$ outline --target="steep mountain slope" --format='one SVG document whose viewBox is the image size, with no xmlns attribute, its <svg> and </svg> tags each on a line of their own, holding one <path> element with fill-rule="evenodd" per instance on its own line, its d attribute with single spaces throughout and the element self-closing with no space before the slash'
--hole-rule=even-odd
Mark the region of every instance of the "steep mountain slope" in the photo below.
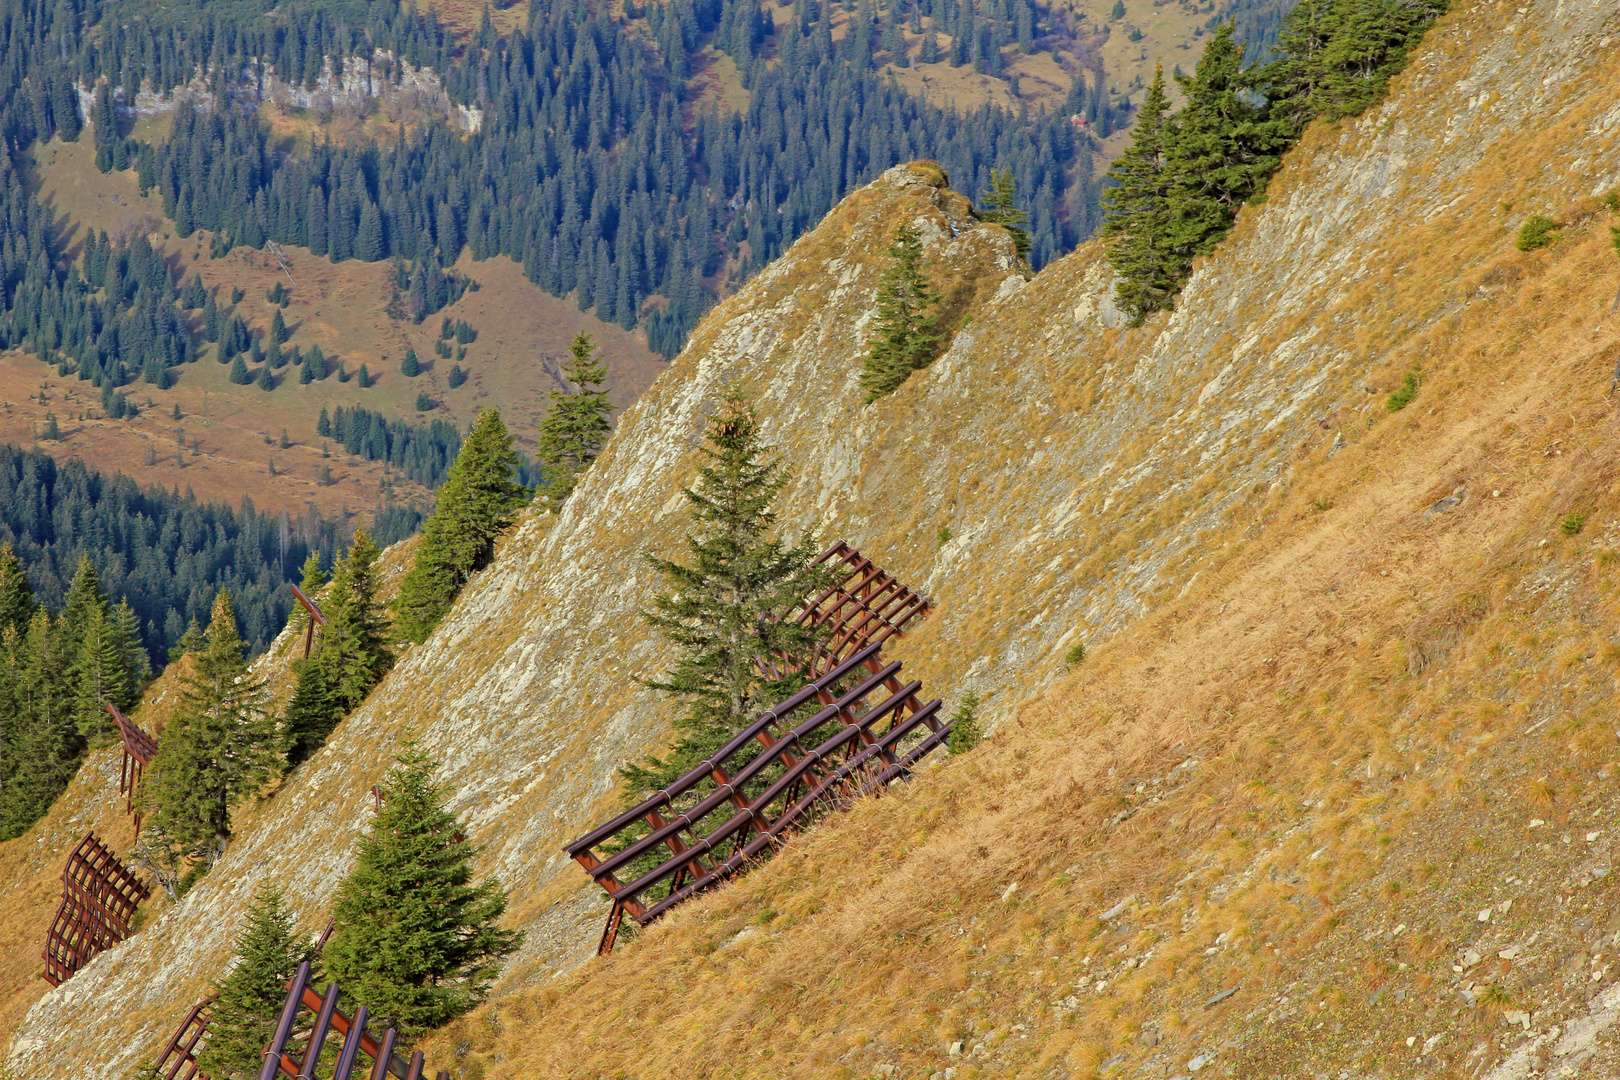
<svg viewBox="0 0 1620 1080">
<path fill-rule="evenodd" d="M 1001 231 L 975 224 L 927 166 L 900 167 L 854 196 L 698 329 L 685 353 L 635 406 L 561 518 L 526 518 L 431 641 L 413 651 L 321 753 L 243 820 L 241 834 L 216 871 L 161 920 L 38 1002 L 16 1032 L 10 1062 L 26 1076 L 117 1076 L 155 1045 L 223 963 L 245 895 L 268 874 L 286 882 L 309 930 L 318 929 L 389 751 L 412 729 L 434 756 L 531 938 L 493 1005 L 448 1033 L 437 1048 L 464 1075 L 785 1075 L 1076 1074 L 1147 1064 L 1147 1075 L 1379 1075 L 1432 1065 L 1475 1076 L 1521 1046 L 1579 1061 L 1615 1003 L 1585 999 L 1605 984 L 1607 856 L 1615 755 L 1599 710 L 1613 695 L 1611 516 L 1620 519 L 1607 390 L 1618 336 L 1607 312 L 1616 268 L 1595 197 L 1620 183 L 1620 74 L 1608 62 L 1620 17 L 1598 0 L 1460 7 L 1433 31 L 1387 105 L 1358 120 L 1314 130 L 1169 316 L 1128 331 L 1110 304 L 1107 263 L 1086 248 L 1025 283 Z M 657 585 L 638 552 L 675 553 L 702 417 L 731 382 L 748 387 L 798 476 L 784 496 L 790 525 L 845 537 L 934 598 L 937 614 L 893 650 L 935 695 L 978 689 L 1001 728 L 990 746 L 795 843 L 769 868 L 685 909 L 607 962 L 546 982 L 587 955 L 603 908 L 556 848 L 614 804 L 614 767 L 660 741 L 665 714 L 637 683 L 666 658 L 635 617 Z M 963 327 L 946 356 L 891 398 L 864 408 L 854 382 L 887 232 L 916 220 Z M 1510 238 L 1527 213 L 1556 211 L 1566 229 L 1550 252 L 1515 253 Z M 1385 395 L 1416 364 L 1425 380 L 1413 405 L 1389 418 Z M 1082 641 L 1094 656 L 1062 684 L 1060 656 Z M 1574 509 L 1592 523 L 1571 538 L 1556 524 Z"/>
<path fill-rule="evenodd" d="M 40 977 L 42 944 L 62 894 L 61 872 L 68 853 L 92 830 L 116 851 L 125 852 L 136 840 L 124 797 L 117 793 L 122 750 L 116 746 L 91 750 L 71 784 L 47 815 L 23 836 L 0 845 L 0 947 L 0 1031 L 12 1031 L 30 1006 L 51 989 Z M 184 678 L 192 672 L 189 659 L 171 664 L 147 687 L 133 716 L 146 730 L 160 736 L 180 704 Z M 296 627 L 288 626 L 252 665 L 257 677 L 264 679 L 275 707 L 282 708 L 293 692 L 294 680 L 288 663 L 301 639 Z M 379 559 L 379 597 L 391 600 L 414 555 L 417 541 L 414 537 L 388 547 Z M 137 933 L 167 912 L 167 900 L 159 890 L 139 909 L 134 925 Z M 155 1005 L 161 1023 L 167 1023 L 167 1001 Z"/>
</svg>

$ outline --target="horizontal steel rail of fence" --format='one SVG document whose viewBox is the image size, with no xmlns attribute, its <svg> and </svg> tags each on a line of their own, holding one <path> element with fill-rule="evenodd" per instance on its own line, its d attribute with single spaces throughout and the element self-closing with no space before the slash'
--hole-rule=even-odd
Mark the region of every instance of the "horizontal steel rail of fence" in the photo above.
<svg viewBox="0 0 1620 1080">
<path fill-rule="evenodd" d="M 142 816 L 133 808 L 136 789 L 143 777 L 145 767 L 149 766 L 157 754 L 159 746 L 158 740 L 136 724 L 110 703 L 106 706 L 116 723 L 123 746 L 119 793 L 126 796 L 126 810 L 134 819 L 134 827 L 136 835 L 140 834 Z"/>
<path fill-rule="evenodd" d="M 327 1040 L 334 1031 L 341 1035 L 343 1044 L 328 1080 L 382 1080 L 391 1075 L 400 1080 L 421 1080 L 424 1076 L 424 1054 L 418 1050 L 407 1060 L 395 1053 L 399 1033 L 392 1027 L 384 1029 L 379 1036 L 368 1031 L 368 1009 L 363 1005 L 350 1017 L 337 1008 L 340 992 L 338 984 L 329 984 L 323 994 L 310 985 L 311 963 L 303 961 L 288 987 L 288 994 L 274 1034 L 264 1053 L 265 1061 L 258 1080 L 275 1080 L 278 1074 L 305 1080 L 312 1080 Z M 356 1072 L 362 1053 L 372 1062 L 368 1072 Z M 291 1043 L 304 1038 L 304 1053 L 296 1056 Z M 313 1016 L 312 1020 L 299 1024 L 299 1012 L 306 1008 Z M 436 1080 L 450 1080 L 448 1071 L 439 1071 Z M 307 1037 L 301 1030 L 307 1026 Z"/>
<path fill-rule="evenodd" d="M 43 957 L 45 963 L 43 977 L 54 987 L 69 979 L 96 955 L 126 938 L 138 903 L 150 896 L 150 888 L 90 831 L 69 855 L 63 874 L 63 896 L 47 933 Z"/>
<path fill-rule="evenodd" d="M 951 724 L 940 717 L 940 701 L 919 702 L 920 682 L 900 683 L 900 663 L 881 664 L 878 642 L 870 643 L 769 711 L 679 781 L 564 847 L 613 901 L 598 952 L 610 952 L 625 913 L 645 927 L 674 906 L 742 872 L 793 829 L 808 824 L 816 808 L 839 808 L 906 775 L 920 759 L 948 740 Z M 744 760 L 756 743 L 764 749 L 750 760 Z M 655 865 L 645 865 L 664 848 L 669 850 Z M 621 870 L 636 874 L 621 881 Z"/>
<path fill-rule="evenodd" d="M 826 628 L 824 643 L 807 663 L 803 658 L 783 658 L 760 666 L 767 678 L 780 678 L 789 671 L 800 671 L 810 678 L 830 670 L 871 643 L 882 643 L 903 633 L 908 622 L 930 615 L 931 605 L 845 541 L 837 541 L 817 558 L 814 564 L 831 568 L 835 582 L 816 596 L 793 608 L 783 620 Z"/>
<path fill-rule="evenodd" d="M 192 1007 L 165 1047 L 156 1064 L 157 1076 L 164 1080 L 212 1080 L 208 1074 L 200 1071 L 197 1060 L 205 1048 L 215 995 L 211 994 Z"/>
</svg>

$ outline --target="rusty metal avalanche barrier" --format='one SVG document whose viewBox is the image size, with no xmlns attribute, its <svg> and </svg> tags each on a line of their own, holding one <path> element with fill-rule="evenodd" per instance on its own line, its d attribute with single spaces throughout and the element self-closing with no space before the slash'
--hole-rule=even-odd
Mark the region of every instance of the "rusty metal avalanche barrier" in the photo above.
<svg viewBox="0 0 1620 1080">
<path fill-rule="evenodd" d="M 833 668 L 871 643 L 881 644 L 892 637 L 902 635 L 907 624 L 915 618 L 926 618 L 931 610 L 929 603 L 846 542 L 838 540 L 815 560 L 815 564 L 828 567 L 834 573 L 834 584 L 815 597 L 796 607 L 786 617 L 786 621 L 827 627 L 826 643 L 812 659 L 805 674 L 811 678 Z M 790 670 L 801 670 L 805 666 L 796 659 L 784 659 L 779 666 L 762 664 L 763 674 L 775 680 Z"/>
<path fill-rule="evenodd" d="M 306 595 L 296 584 L 290 586 L 296 600 L 305 608 L 309 618 L 304 634 L 303 651 L 303 658 L 307 660 L 311 652 L 316 625 L 325 628 L 330 624 L 317 603 Z"/>
<path fill-rule="evenodd" d="M 141 816 L 134 808 L 135 790 L 143 777 L 145 767 L 150 765 L 158 750 L 158 740 L 146 732 L 112 705 L 108 703 L 107 708 L 118 728 L 123 747 L 119 793 L 126 796 L 126 813 L 133 815 L 135 831 L 138 837 L 141 830 Z"/>
<path fill-rule="evenodd" d="M 126 939 L 138 903 L 151 895 L 148 887 L 90 831 L 70 854 L 63 873 L 64 894 L 47 934 L 43 957 L 45 963 L 43 977 L 55 987 L 66 981 L 100 952 Z"/>
<path fill-rule="evenodd" d="M 156 1075 L 163 1080 L 210 1080 L 209 1075 L 198 1070 L 197 1059 L 205 1047 L 215 995 L 210 994 L 191 1009 L 165 1047 L 156 1064 Z"/>
<path fill-rule="evenodd" d="M 795 827 L 808 824 L 816 808 L 839 808 L 904 776 L 921 758 L 948 740 L 950 723 L 939 718 L 940 701 L 918 702 L 919 682 L 900 683 L 898 662 L 883 664 L 875 640 L 767 712 L 672 786 L 564 847 L 613 901 L 598 952 L 610 952 L 625 913 L 644 927 L 683 901 L 742 872 Z"/>
<path fill-rule="evenodd" d="M 399 1033 L 394 1028 L 386 1028 L 379 1037 L 367 1031 L 368 1009 L 362 1005 L 351 1018 L 337 1008 L 340 992 L 338 985 L 329 984 L 324 995 L 309 984 L 311 963 L 302 962 L 288 988 L 288 993 L 274 1036 L 264 1052 L 264 1064 L 258 1080 L 274 1080 L 278 1074 L 308 1080 L 314 1076 L 328 1037 L 335 1030 L 342 1038 L 342 1046 L 328 1080 L 384 1080 L 389 1074 L 401 1080 L 421 1080 L 424 1075 L 424 1055 L 420 1050 L 412 1054 L 408 1062 L 394 1053 Z M 291 1051 L 296 1029 L 309 1028 L 301 1057 Z M 356 1072 L 362 1053 L 372 1064 L 368 1072 Z M 298 1023 L 300 1009 L 308 1009 L 314 1020 Z M 440 1070 L 436 1080 L 449 1080 L 449 1072 Z"/>
</svg>

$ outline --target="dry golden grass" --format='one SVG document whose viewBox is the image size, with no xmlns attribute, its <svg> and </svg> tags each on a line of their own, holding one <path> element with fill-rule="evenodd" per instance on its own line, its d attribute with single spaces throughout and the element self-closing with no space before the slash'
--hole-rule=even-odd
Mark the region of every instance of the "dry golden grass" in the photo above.
<svg viewBox="0 0 1620 1080">
<path fill-rule="evenodd" d="M 1604 218 L 1578 203 L 1556 209 L 1570 227 L 1555 249 L 1526 255 L 1507 248 L 1508 228 L 1458 214 L 1391 238 L 1387 271 L 1351 288 L 1347 306 L 1369 311 L 1350 348 L 1383 358 L 1382 394 L 1420 357 L 1425 383 L 1411 407 L 1341 428 L 1350 447 L 1331 458 L 1314 438 L 1299 449 L 1287 482 L 1256 491 L 1230 527 L 1208 539 L 1200 577 L 1111 642 L 981 749 L 794 841 L 768 868 L 680 910 L 616 955 L 483 1009 L 432 1041 L 436 1060 L 464 1076 L 868 1076 L 883 1062 L 920 1076 L 946 1065 L 948 1043 L 988 1041 L 997 1066 L 1021 1076 L 1056 1067 L 1087 1077 L 1121 1054 L 1127 1068 L 1163 1053 L 1137 1038 L 1151 1026 L 1186 1060 L 1198 1035 L 1244 1036 L 1222 1059 L 1242 1077 L 1410 1061 L 1402 1037 L 1452 1022 L 1425 993 L 1452 974 L 1444 959 L 1482 930 L 1473 913 L 1496 902 L 1504 873 L 1541 879 L 1566 866 L 1560 846 L 1509 843 L 1540 805 L 1558 805 L 1572 831 L 1597 828 L 1614 796 L 1617 749 L 1611 727 L 1595 720 L 1616 692 L 1611 665 L 1593 662 L 1617 605 L 1609 551 L 1620 512 L 1620 465 L 1607 390 L 1620 324 L 1605 317 L 1616 270 Z M 1504 935 L 1532 925 L 1574 933 L 1549 890 L 1523 892 L 1487 924 Z M 1526 969 L 1494 961 L 1479 971 L 1482 1024 L 1524 1003 Z M 1442 291 L 1475 296 L 1480 285 L 1497 290 L 1423 333 L 1403 334 L 1395 317 Z M 1085 550 L 1077 570 L 1100 573 L 1184 511 L 1170 504 L 1127 535 Z M 1442 1070 L 1460 1068 L 1475 1043 L 1459 1036 L 1436 1053 Z M 1584 508 L 1589 532 L 1566 537 L 1557 524 L 1570 507 Z M 1557 132 L 1525 134 L 1527 156 L 1557 152 Z M 1463 504 L 1432 519 L 1421 511 L 1461 486 Z M 1097 917 L 1129 894 L 1137 903 L 1108 924 Z M 1495 162 L 1481 165 L 1481 198 L 1490 194 Z M 1158 777 L 1157 799 L 1126 782 Z M 1236 996 L 1206 1007 L 1215 992 L 1235 985 Z"/>
</svg>

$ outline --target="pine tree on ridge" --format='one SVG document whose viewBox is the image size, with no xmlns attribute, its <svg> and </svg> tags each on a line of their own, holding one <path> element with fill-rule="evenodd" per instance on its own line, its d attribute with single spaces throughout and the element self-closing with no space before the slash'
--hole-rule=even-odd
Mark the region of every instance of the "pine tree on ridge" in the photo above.
<svg viewBox="0 0 1620 1080">
<path fill-rule="evenodd" d="M 486 997 L 502 960 L 520 948 L 524 934 L 499 927 L 508 894 L 493 877 L 473 886 L 471 861 L 477 850 L 465 838 L 466 827 L 445 808 L 445 792 L 431 778 L 436 765 L 413 743 L 406 743 L 379 789 L 383 798 L 368 831 L 360 837 L 354 868 L 340 886 L 334 907 L 334 931 L 322 955 L 330 977 L 384 1025 L 393 1025 L 411 1039 L 470 1010 Z"/>
<path fill-rule="evenodd" d="M 610 435 L 612 406 L 606 392 L 600 389 L 607 380 L 607 369 L 595 351 L 591 335 L 580 332 L 572 342 L 570 359 L 563 366 L 563 375 L 579 390 L 573 394 L 551 391 L 551 409 L 541 424 L 535 459 L 541 470 L 545 485 L 542 496 L 547 508 L 557 512 L 572 493 L 580 476 L 597 456 Z"/>
<path fill-rule="evenodd" d="M 900 387 L 912 372 L 931 364 L 940 351 L 944 337 L 937 328 L 938 314 L 928 311 L 939 303 L 942 296 L 930 287 L 923 262 L 921 235 L 909 222 L 898 227 L 887 253 L 892 261 L 880 279 L 876 297 L 876 337 L 865 360 L 860 380 L 868 404 Z"/>
<path fill-rule="evenodd" d="M 414 564 L 403 580 L 394 604 L 395 632 L 400 640 L 423 642 L 446 613 L 471 574 L 487 566 L 493 558 L 496 537 L 512 523 L 515 511 L 527 500 L 528 491 L 515 481 L 518 462 L 513 440 L 496 409 L 481 411 L 438 493 L 436 508 L 423 526 Z"/>
</svg>

